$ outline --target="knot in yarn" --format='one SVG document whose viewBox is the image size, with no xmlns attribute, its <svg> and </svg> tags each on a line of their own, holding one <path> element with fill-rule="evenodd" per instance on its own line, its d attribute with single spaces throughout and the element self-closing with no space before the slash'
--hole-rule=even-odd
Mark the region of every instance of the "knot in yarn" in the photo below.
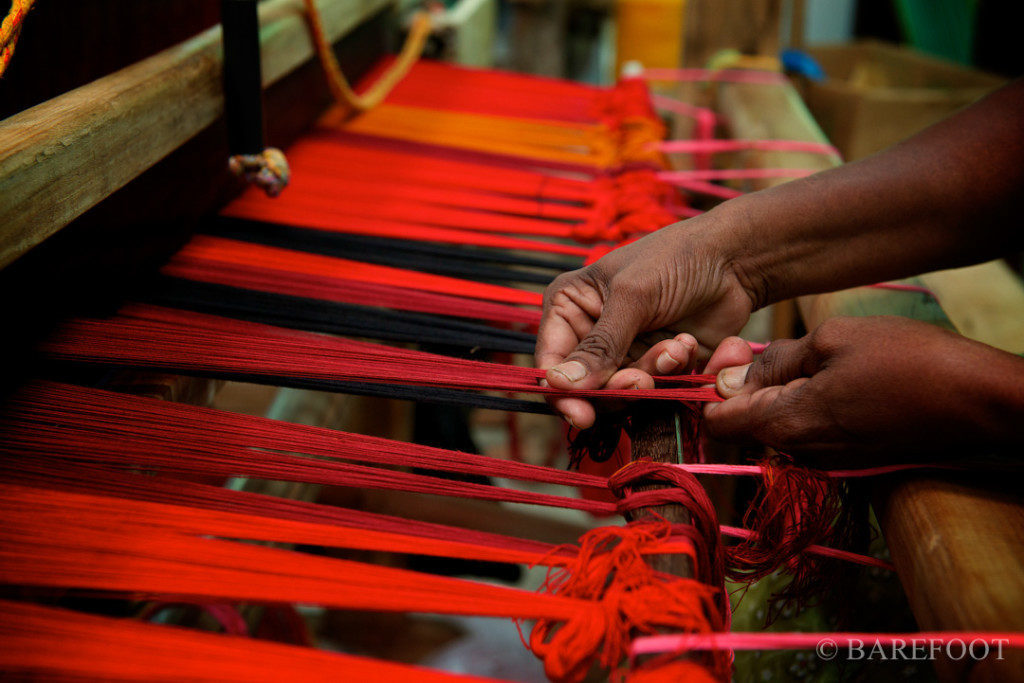
<svg viewBox="0 0 1024 683">
<path fill-rule="evenodd" d="M 290 169 L 286 158 L 283 152 L 277 148 L 269 147 L 259 154 L 231 156 L 228 161 L 229 169 L 236 175 L 242 177 L 248 182 L 262 188 L 268 196 L 275 197 L 286 187 L 290 179 Z"/>
</svg>

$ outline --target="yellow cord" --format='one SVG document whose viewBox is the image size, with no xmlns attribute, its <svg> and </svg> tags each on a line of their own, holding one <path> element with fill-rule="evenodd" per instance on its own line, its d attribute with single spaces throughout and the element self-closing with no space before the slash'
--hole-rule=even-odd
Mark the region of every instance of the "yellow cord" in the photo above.
<svg viewBox="0 0 1024 683">
<path fill-rule="evenodd" d="M 12 0 L 11 9 L 0 25 L 0 76 L 2 76 L 11 60 L 20 32 L 24 18 L 33 5 L 34 0 Z"/>
<path fill-rule="evenodd" d="M 334 98 L 340 103 L 357 112 L 369 110 L 381 103 L 398 82 L 402 79 L 420 56 L 432 27 L 431 19 L 426 12 L 416 13 L 403 48 L 396 60 L 382 77 L 378 79 L 366 93 L 360 95 L 351 88 L 340 67 L 324 31 L 319 12 L 314 0 L 304 0 L 313 40 L 321 63 L 327 77 L 329 87 Z"/>
</svg>

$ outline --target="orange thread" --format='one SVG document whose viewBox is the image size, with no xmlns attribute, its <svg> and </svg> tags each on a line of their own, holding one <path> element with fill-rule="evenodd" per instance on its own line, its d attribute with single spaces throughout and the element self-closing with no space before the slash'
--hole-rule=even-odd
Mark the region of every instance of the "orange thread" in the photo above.
<svg viewBox="0 0 1024 683">
<path fill-rule="evenodd" d="M 350 113 L 369 110 L 380 104 L 394 87 L 406 75 L 421 53 L 433 26 L 428 13 L 422 12 L 415 14 L 405 43 L 400 54 L 389 70 L 382 76 L 363 94 L 356 93 L 349 84 L 340 67 L 325 33 L 319 12 L 314 0 L 304 0 L 312 37 L 319 59 L 327 77 L 328 85 L 334 98 L 349 109 Z"/>
<path fill-rule="evenodd" d="M 11 60 L 25 17 L 33 4 L 35 0 L 12 0 L 10 10 L 0 26 L 0 76 L 1 78 Z"/>
</svg>

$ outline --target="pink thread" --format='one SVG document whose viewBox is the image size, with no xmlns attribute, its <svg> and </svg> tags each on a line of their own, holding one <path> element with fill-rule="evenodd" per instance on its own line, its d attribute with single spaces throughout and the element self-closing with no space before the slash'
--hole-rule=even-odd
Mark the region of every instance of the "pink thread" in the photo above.
<svg viewBox="0 0 1024 683">
<path fill-rule="evenodd" d="M 716 649 L 749 650 L 815 649 L 825 640 L 838 647 L 873 645 L 878 642 L 882 647 L 907 646 L 909 641 L 933 641 L 945 644 L 955 641 L 974 641 L 981 640 L 991 645 L 1000 643 L 1009 648 L 1024 648 L 1024 633 L 1007 632 L 957 631 L 933 631 L 929 632 L 884 634 L 880 633 L 830 632 L 814 633 L 784 632 L 776 633 L 765 632 L 695 633 L 641 637 L 633 641 L 630 650 L 630 657 L 659 653 L 692 650 L 712 650 Z"/>
<path fill-rule="evenodd" d="M 938 298 L 932 290 L 922 286 L 898 283 L 877 283 L 866 286 L 870 288 L 887 289 L 897 291 L 911 292 L 924 294 L 938 301 Z"/>
<path fill-rule="evenodd" d="M 707 182 L 696 180 L 677 179 L 668 182 L 686 191 L 707 195 L 724 199 L 730 199 L 741 196 L 745 193 L 744 192 Z"/>
<path fill-rule="evenodd" d="M 779 84 L 788 83 L 788 79 L 783 74 L 774 71 L 739 69 L 722 69 L 718 70 L 694 68 L 677 69 L 667 68 L 650 68 L 642 70 L 638 77 L 645 80 L 660 81 L 705 82 L 747 83 L 768 84 Z"/>
<path fill-rule="evenodd" d="M 662 95 L 652 94 L 651 99 L 653 105 L 657 108 L 694 119 L 695 123 L 695 128 L 693 132 L 693 138 L 703 141 L 709 141 L 713 139 L 717 120 L 717 116 L 714 111 L 708 108 L 697 106 L 680 100 Z M 705 169 L 710 168 L 711 160 L 709 154 L 697 154 L 693 160 L 698 169 Z"/>
<path fill-rule="evenodd" d="M 868 468 L 823 471 L 823 474 L 832 478 L 855 478 L 877 476 L 911 470 L 926 469 L 963 470 L 967 468 L 956 464 L 934 463 L 908 463 L 881 466 Z M 724 475 L 741 476 L 759 476 L 764 473 L 764 468 L 758 465 L 709 464 L 696 463 L 672 464 L 673 466 L 694 474 Z"/>
<path fill-rule="evenodd" d="M 653 144 L 656 149 L 664 153 L 713 153 L 743 151 L 748 150 L 790 152 L 803 152 L 841 157 L 839 150 L 830 144 L 795 140 L 726 140 L 722 139 L 698 140 L 683 139 L 665 141 Z"/>
<path fill-rule="evenodd" d="M 670 183 L 679 180 L 689 181 L 693 180 L 704 181 L 739 179 L 797 178 L 804 177 L 816 173 L 816 169 L 780 168 L 747 168 L 745 169 L 717 169 L 695 170 L 665 171 L 656 173 L 658 179 Z"/>
</svg>

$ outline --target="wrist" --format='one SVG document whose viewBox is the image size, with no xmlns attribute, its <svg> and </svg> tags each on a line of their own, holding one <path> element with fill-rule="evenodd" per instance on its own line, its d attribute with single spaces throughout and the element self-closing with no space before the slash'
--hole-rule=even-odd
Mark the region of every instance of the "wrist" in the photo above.
<svg viewBox="0 0 1024 683">
<path fill-rule="evenodd" d="M 977 354 L 967 372 L 963 363 L 957 378 L 961 387 L 959 403 L 967 418 L 965 428 L 979 436 L 981 441 L 991 446 L 1021 443 L 1024 439 L 1020 426 L 1024 421 L 1024 358 L 975 342 L 969 342 Z"/>
<path fill-rule="evenodd" d="M 710 224 L 704 232 L 704 238 L 710 250 L 727 271 L 727 276 L 734 280 L 750 300 L 752 312 L 776 301 L 769 270 L 766 266 L 765 258 L 767 250 L 754 249 L 754 245 L 766 246 L 763 240 L 755 239 L 756 231 L 755 202 L 751 202 L 749 197 L 740 197 L 721 204 L 706 214 Z"/>
</svg>

